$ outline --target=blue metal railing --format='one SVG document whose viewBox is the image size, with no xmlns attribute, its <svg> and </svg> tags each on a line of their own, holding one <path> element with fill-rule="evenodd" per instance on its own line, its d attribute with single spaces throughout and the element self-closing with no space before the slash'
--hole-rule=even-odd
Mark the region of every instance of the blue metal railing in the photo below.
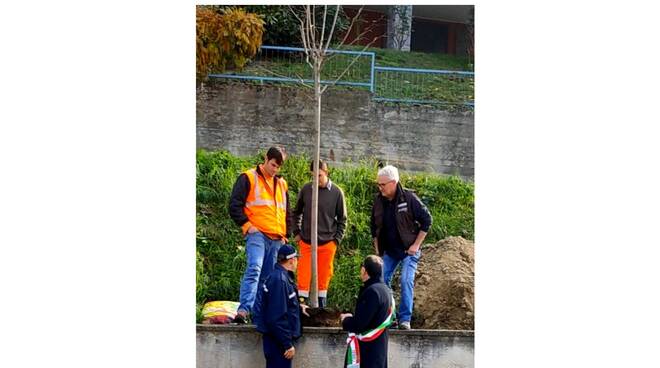
<svg viewBox="0 0 660 368">
<path fill-rule="evenodd" d="M 387 67 L 376 67 L 374 69 L 376 73 L 376 89 L 373 97 L 374 101 L 411 103 L 418 104 L 440 104 L 463 105 L 469 107 L 474 107 L 474 72 L 442 70 Z"/>
<path fill-rule="evenodd" d="M 306 64 L 304 49 L 296 47 L 262 46 L 252 63 L 240 73 L 222 74 L 209 74 L 209 77 L 260 81 L 258 82 L 270 81 L 294 83 L 313 83 L 311 76 L 311 67 Z M 350 51 L 344 50 L 328 50 L 330 57 L 324 68 L 321 83 L 327 85 L 339 85 L 361 87 L 369 87 L 370 91 L 374 91 L 374 75 L 372 66 L 375 62 L 375 52 Z M 366 71 L 361 77 L 350 73 L 347 78 L 336 80 L 349 65 L 354 65 L 361 58 L 366 59 L 370 68 L 361 68 Z M 294 76 L 290 75 L 291 71 L 290 64 L 296 64 L 299 74 Z M 340 59 L 340 63 L 332 63 L 333 58 Z M 345 57 L 337 58 L 336 55 Z"/>
<path fill-rule="evenodd" d="M 330 55 L 323 68 L 321 83 L 325 85 L 338 85 L 369 89 L 374 101 L 424 104 L 448 104 L 474 106 L 474 73 L 465 71 L 422 69 L 375 66 L 375 52 L 339 50 L 327 50 Z M 255 81 L 260 82 L 313 83 L 311 68 L 306 61 L 306 56 L 303 47 L 262 46 L 253 61 L 239 73 L 209 74 L 209 77 Z"/>
</svg>

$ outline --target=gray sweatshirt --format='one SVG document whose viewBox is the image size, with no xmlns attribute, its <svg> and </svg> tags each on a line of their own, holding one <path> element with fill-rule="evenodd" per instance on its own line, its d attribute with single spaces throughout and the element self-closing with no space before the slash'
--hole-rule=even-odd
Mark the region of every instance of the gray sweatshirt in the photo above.
<svg viewBox="0 0 660 368">
<path fill-rule="evenodd" d="M 343 191 L 336 185 L 329 180 L 325 188 L 319 188 L 318 227 L 318 244 L 323 244 L 328 242 L 334 240 L 339 244 L 344 235 L 347 216 Z M 297 203 L 294 212 L 294 236 L 300 234 L 302 240 L 309 244 L 311 241 L 311 218 L 312 196 L 312 183 L 306 183 L 298 194 Z"/>
</svg>

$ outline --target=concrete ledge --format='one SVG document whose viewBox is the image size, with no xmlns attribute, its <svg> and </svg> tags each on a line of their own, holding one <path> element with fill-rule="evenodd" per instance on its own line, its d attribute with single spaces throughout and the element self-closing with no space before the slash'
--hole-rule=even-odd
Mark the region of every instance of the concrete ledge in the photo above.
<svg viewBox="0 0 660 368">
<path fill-rule="evenodd" d="M 430 367 L 446 368 L 451 367 L 474 368 L 474 331 L 454 330 L 389 330 L 389 367 L 409 367 L 413 368 Z M 258 333 L 253 325 L 199 325 L 197 327 L 197 368 L 242 367 L 265 367 L 260 333 Z M 302 368 L 315 367 L 343 367 L 346 333 L 335 327 L 304 327 L 303 336 L 298 342 L 296 347 L 297 351 L 293 366 Z"/>
</svg>

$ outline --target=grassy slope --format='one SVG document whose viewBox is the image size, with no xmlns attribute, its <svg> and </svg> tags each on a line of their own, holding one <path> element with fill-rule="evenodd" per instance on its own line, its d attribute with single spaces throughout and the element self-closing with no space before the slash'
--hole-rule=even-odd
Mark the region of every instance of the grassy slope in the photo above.
<svg viewBox="0 0 660 368">
<path fill-rule="evenodd" d="M 227 208 L 231 190 L 238 174 L 260 162 L 259 157 L 236 157 L 224 151 L 212 152 L 200 151 L 197 155 L 197 299 L 198 306 L 209 300 L 238 300 L 239 283 L 245 267 L 244 241 L 239 229 L 229 217 Z M 348 222 L 344 240 L 338 249 L 335 261 L 335 274 L 329 290 L 329 305 L 343 309 L 351 309 L 360 284 L 356 275 L 363 257 L 372 252 L 369 222 L 372 200 L 377 190 L 375 185 L 376 165 L 372 162 L 364 162 L 345 168 L 331 170 L 331 179 L 344 190 L 348 209 Z M 402 175 L 402 183 L 407 187 L 414 189 L 432 213 L 434 221 L 426 242 L 433 242 L 451 235 L 459 235 L 472 240 L 474 224 L 473 184 L 454 177 L 443 177 L 432 174 Z M 299 188 L 311 179 L 308 170 L 308 161 L 305 157 L 293 156 L 286 161 L 281 173 L 289 183 L 290 197 L 294 202 Z"/>
</svg>

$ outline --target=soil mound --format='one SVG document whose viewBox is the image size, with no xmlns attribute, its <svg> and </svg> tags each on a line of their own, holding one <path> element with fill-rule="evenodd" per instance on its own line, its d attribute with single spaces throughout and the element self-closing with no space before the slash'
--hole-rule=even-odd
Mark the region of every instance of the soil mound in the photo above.
<svg viewBox="0 0 660 368">
<path fill-rule="evenodd" d="M 340 320 L 340 314 L 342 313 L 334 309 L 308 308 L 307 311 L 309 317 L 301 313 L 301 322 L 303 326 L 318 327 L 341 327 Z"/>
<path fill-rule="evenodd" d="M 412 323 L 412 328 L 431 329 L 474 330 L 474 243 L 461 237 L 449 237 L 431 245 L 424 245 L 416 274 L 413 318 Z M 391 285 L 398 289 L 398 282 Z M 397 289 L 396 294 L 400 294 Z"/>
</svg>

